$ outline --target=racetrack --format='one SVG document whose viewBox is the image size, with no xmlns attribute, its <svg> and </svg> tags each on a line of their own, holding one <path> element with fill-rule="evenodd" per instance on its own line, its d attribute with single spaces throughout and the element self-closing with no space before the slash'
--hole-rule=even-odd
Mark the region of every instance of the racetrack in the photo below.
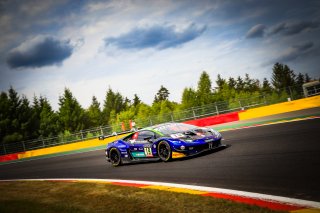
<svg viewBox="0 0 320 213">
<path fill-rule="evenodd" d="M 223 150 L 192 158 L 165 163 L 160 162 L 133 164 L 114 168 L 108 163 L 106 163 L 103 150 L 89 152 L 36 160 L 0 165 L 0 179 L 33 178 L 101 178 L 156 181 L 190 184 L 223 188 L 269 194 L 316 201 L 320 202 L 320 119 L 314 119 L 245 129 L 223 132 L 224 143 L 232 146 Z"/>
</svg>

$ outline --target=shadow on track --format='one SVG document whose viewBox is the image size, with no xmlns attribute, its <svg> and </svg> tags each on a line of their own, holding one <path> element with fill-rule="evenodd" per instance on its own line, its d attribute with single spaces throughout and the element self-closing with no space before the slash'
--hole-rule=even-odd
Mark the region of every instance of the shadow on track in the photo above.
<svg viewBox="0 0 320 213">
<path fill-rule="evenodd" d="M 145 164 L 161 163 L 169 163 L 179 161 L 183 161 L 187 160 L 201 157 L 212 154 L 225 149 L 231 146 L 231 145 L 226 144 L 225 146 L 222 146 L 218 148 L 211 150 L 205 151 L 199 154 L 194 155 L 181 158 L 173 159 L 172 159 L 168 162 L 164 162 L 159 159 L 153 159 L 155 160 L 147 159 L 148 160 L 139 159 L 139 161 L 127 162 L 126 162 L 120 166 L 117 166 L 119 167 L 128 166 L 130 167 L 131 166 Z M 118 168 L 116 167 L 114 167 L 110 165 L 111 167 L 116 168 Z M 107 163 L 111 164 L 108 162 L 107 162 Z"/>
</svg>

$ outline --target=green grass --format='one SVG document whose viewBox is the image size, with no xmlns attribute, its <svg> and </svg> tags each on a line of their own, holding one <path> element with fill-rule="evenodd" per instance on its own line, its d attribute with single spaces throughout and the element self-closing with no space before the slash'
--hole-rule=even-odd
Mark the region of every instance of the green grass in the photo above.
<svg viewBox="0 0 320 213">
<path fill-rule="evenodd" d="M 0 212 L 57 212 L 128 212 L 194 212 L 237 213 L 256 212 L 261 213 L 276 212 L 270 210 L 254 206 L 237 203 L 229 201 L 196 195 L 163 191 L 150 189 L 144 189 L 132 187 L 117 186 L 108 184 L 94 183 L 53 182 L 42 181 L 38 182 L 16 181 L 18 182 L 0 182 Z"/>
</svg>

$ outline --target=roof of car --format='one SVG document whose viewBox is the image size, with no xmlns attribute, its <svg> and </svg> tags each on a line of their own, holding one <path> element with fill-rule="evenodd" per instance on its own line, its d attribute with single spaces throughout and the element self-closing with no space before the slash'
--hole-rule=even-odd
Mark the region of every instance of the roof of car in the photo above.
<svg viewBox="0 0 320 213">
<path fill-rule="evenodd" d="M 153 130 L 157 128 L 163 127 L 163 126 L 175 124 L 179 124 L 180 123 L 172 122 L 166 122 L 168 123 L 163 123 L 159 124 L 144 128 L 141 130 Z"/>
</svg>

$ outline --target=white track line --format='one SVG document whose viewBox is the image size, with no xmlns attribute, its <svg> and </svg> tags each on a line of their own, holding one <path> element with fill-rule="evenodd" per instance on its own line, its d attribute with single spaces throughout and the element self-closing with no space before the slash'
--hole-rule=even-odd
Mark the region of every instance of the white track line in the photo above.
<svg viewBox="0 0 320 213">
<path fill-rule="evenodd" d="M 1 181 L 92 181 L 104 183 L 110 182 L 114 182 L 134 184 L 143 184 L 157 186 L 162 186 L 180 188 L 194 190 L 202 191 L 210 193 L 219 193 L 238 196 L 273 202 L 286 204 L 305 207 L 310 208 L 316 208 L 320 209 L 320 202 L 311 201 L 292 198 L 264 194 L 233 190 L 220 188 L 201 186 L 190 185 L 182 184 L 178 184 L 162 182 L 141 181 L 131 180 L 109 179 L 78 179 L 66 178 L 62 179 L 58 178 L 59 179 L 22 179 L 4 180 L 0 180 Z"/>
</svg>

